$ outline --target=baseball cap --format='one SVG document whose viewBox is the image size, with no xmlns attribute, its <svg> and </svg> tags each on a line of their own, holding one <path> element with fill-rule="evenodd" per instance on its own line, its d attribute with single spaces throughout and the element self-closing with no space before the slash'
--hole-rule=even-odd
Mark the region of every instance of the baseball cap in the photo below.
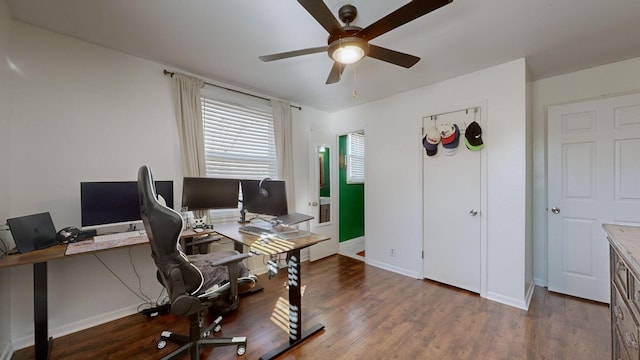
<svg viewBox="0 0 640 360">
<path fill-rule="evenodd" d="M 457 147 L 455 148 L 443 148 L 443 154 L 447 156 L 455 155 L 457 152 Z"/>
<path fill-rule="evenodd" d="M 437 154 L 438 145 L 441 139 L 440 134 L 437 128 L 433 127 L 427 130 L 427 134 L 423 138 L 422 142 L 426 152 L 427 156 L 433 156 Z"/>
<path fill-rule="evenodd" d="M 453 125 L 449 124 L 443 124 L 438 127 L 438 131 L 440 132 L 441 137 L 441 141 L 443 145 L 451 142 L 454 141 L 455 137 L 455 129 Z"/>
<path fill-rule="evenodd" d="M 452 140 L 447 143 L 443 143 L 443 148 L 446 149 L 453 149 L 457 148 L 459 144 L 460 132 L 458 127 L 457 124 L 453 124 L 454 132 L 452 137 L 451 135 Z"/>
<path fill-rule="evenodd" d="M 465 131 L 465 144 L 468 149 L 474 151 L 480 151 L 483 147 L 482 130 L 479 124 L 475 121 L 472 121 L 467 127 Z"/>
</svg>

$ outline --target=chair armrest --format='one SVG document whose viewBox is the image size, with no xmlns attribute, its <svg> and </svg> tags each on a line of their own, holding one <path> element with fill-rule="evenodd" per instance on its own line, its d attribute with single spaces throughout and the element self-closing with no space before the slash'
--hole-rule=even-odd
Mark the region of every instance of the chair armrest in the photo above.
<svg viewBox="0 0 640 360">
<path fill-rule="evenodd" d="M 210 266 L 221 266 L 233 264 L 245 259 L 251 256 L 252 255 L 245 253 L 241 253 L 243 254 L 239 254 L 226 257 L 217 260 L 212 262 Z"/>
</svg>

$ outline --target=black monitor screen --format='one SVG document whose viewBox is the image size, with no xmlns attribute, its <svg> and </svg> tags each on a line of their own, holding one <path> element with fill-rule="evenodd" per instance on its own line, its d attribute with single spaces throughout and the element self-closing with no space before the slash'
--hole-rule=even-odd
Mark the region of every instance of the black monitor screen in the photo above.
<svg viewBox="0 0 640 360">
<path fill-rule="evenodd" d="M 268 180 L 262 181 L 261 188 L 265 191 L 260 191 L 260 180 L 241 180 L 242 193 L 243 197 L 243 208 L 250 213 L 276 216 L 287 215 L 288 213 L 285 181 L 274 181 Z"/>
<path fill-rule="evenodd" d="M 188 210 L 230 209 L 237 209 L 239 201 L 239 186 L 240 180 L 236 179 L 206 178 L 185 177 L 183 182 L 182 203 L 182 207 Z"/>
<path fill-rule="evenodd" d="M 81 220 L 83 228 L 92 227 L 131 223 L 141 220 L 137 185 L 137 181 L 116 181 L 114 182 L 81 182 Z M 164 198 L 167 206 L 173 208 L 174 203 L 173 194 L 173 181 L 155 181 L 156 192 Z"/>
</svg>

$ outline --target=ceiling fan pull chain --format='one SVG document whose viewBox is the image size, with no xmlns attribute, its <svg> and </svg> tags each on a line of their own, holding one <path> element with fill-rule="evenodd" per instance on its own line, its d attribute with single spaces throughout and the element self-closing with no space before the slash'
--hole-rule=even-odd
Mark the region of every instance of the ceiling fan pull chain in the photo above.
<svg viewBox="0 0 640 360">
<path fill-rule="evenodd" d="M 357 66 L 354 66 L 353 70 L 354 78 L 354 83 L 353 81 L 354 89 L 352 95 L 352 96 L 354 99 L 358 98 L 357 86 L 356 79 Z"/>
</svg>

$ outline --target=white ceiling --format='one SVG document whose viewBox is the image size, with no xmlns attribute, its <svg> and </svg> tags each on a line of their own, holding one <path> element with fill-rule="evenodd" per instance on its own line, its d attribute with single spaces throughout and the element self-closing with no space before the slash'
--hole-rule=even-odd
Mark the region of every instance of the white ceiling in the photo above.
<svg viewBox="0 0 640 360">
<path fill-rule="evenodd" d="M 347 67 L 340 82 L 332 85 L 324 84 L 333 63 L 326 54 L 320 53 L 266 63 L 259 61 L 257 56 L 326 45 L 327 33 L 295 0 L 7 0 L 14 19 L 164 64 L 171 70 L 176 68 L 251 91 L 330 112 L 350 107 L 520 58 L 525 57 L 534 80 L 625 59 L 640 56 L 640 0 L 459 0 L 372 40 L 372 44 L 422 57 L 414 67 L 407 69 L 370 58 Z M 334 15 L 342 4 L 351 3 L 358 8 L 359 15 L 354 25 L 365 27 L 405 4 L 409 0 L 325 0 Z M 356 99 L 351 95 L 355 89 L 359 95 Z"/>
</svg>

